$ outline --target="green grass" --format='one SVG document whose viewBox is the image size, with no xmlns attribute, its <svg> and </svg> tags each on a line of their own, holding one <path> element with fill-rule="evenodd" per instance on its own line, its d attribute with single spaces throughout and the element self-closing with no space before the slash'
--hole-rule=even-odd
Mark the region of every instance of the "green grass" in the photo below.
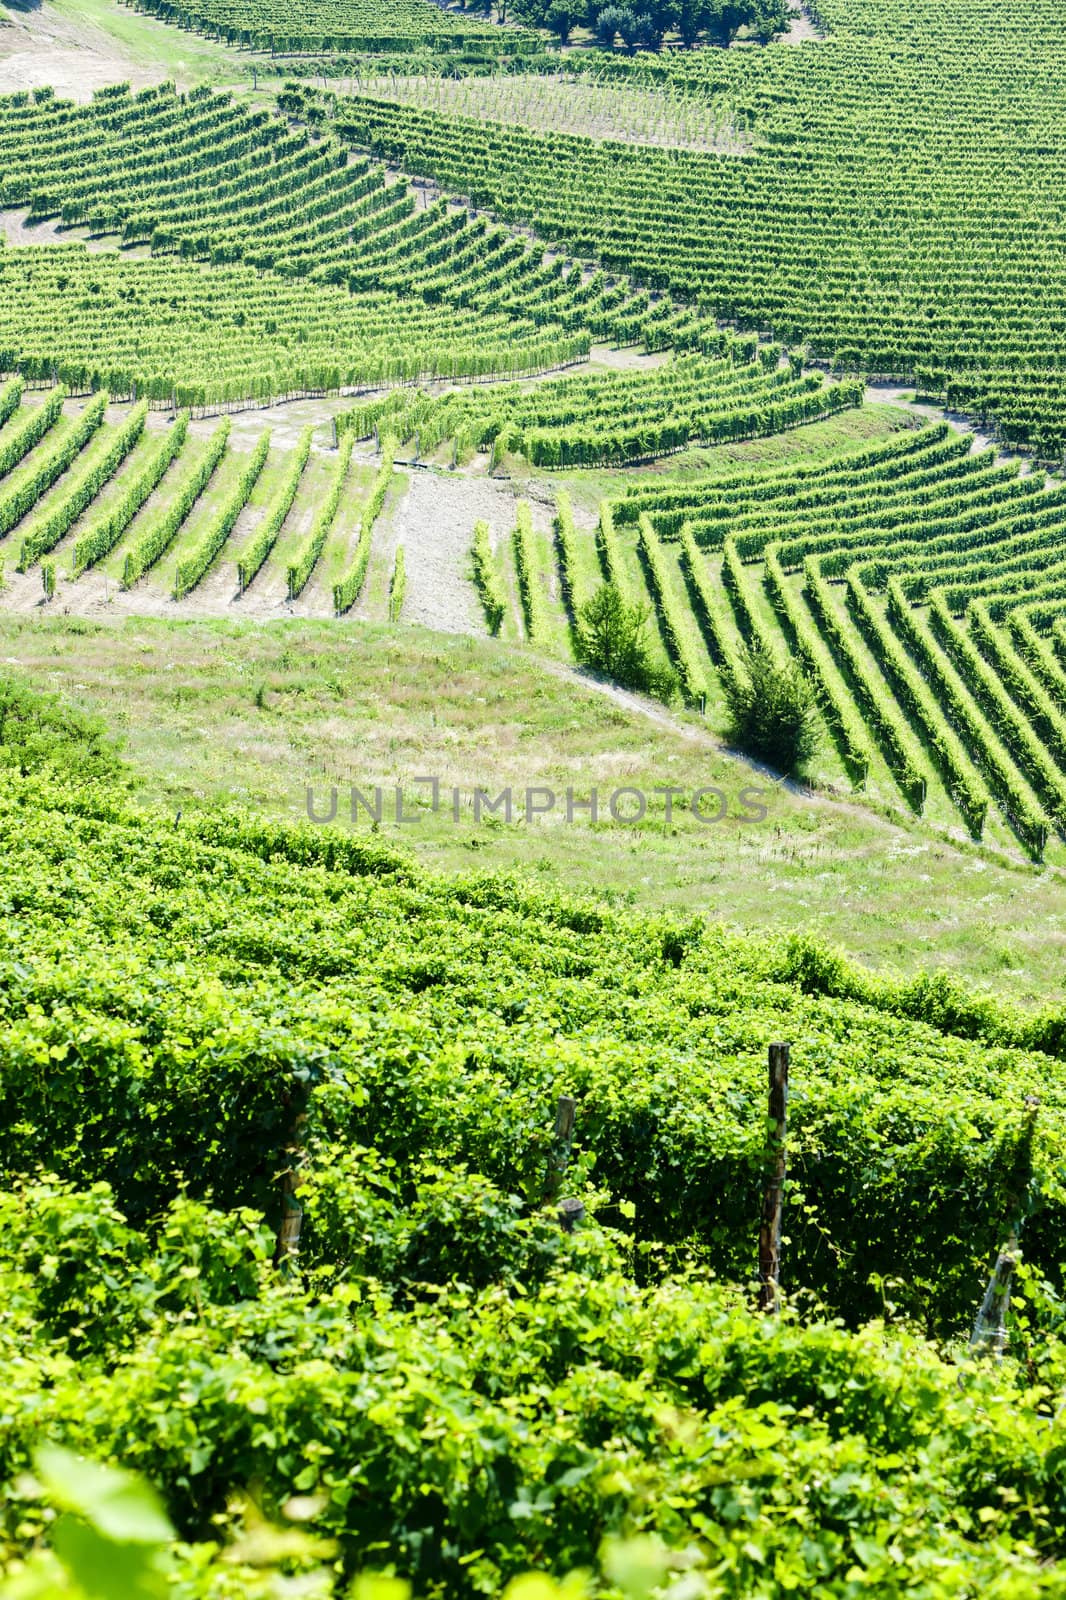
<svg viewBox="0 0 1066 1600">
<path fill-rule="evenodd" d="M 130 480 L 138 474 L 160 446 L 161 434 L 147 427 L 140 439 L 116 473 L 102 491 L 78 517 L 67 534 L 57 547 L 54 555 L 65 575 L 73 561 L 74 550 L 78 540 L 89 528 L 109 514 L 125 494 Z"/>
<path fill-rule="evenodd" d="M 547 634 L 543 647 L 547 652 L 568 661 L 574 660 L 569 626 L 560 583 L 554 537 L 550 527 L 545 529 L 534 526 L 533 541 L 536 569 L 535 577 L 540 586 L 543 598 L 543 610 L 547 626 Z"/>
<path fill-rule="evenodd" d="M 195 470 L 209 446 L 209 437 L 205 435 L 188 435 L 176 459 L 171 462 L 160 484 L 135 516 L 114 548 L 96 569 L 108 579 L 118 583 L 122 580 L 126 553 L 152 525 L 161 520 L 170 509 L 182 484 Z M 153 572 L 162 571 L 183 535 L 180 529 L 169 552 L 165 552 L 158 563 L 140 581 L 152 582 Z M 195 505 L 190 516 L 197 514 Z"/>
<path fill-rule="evenodd" d="M 509 604 L 504 614 L 498 637 L 502 642 L 515 643 L 525 639 L 525 625 L 514 556 L 513 522 L 504 530 L 497 533 L 494 553 L 496 566 L 509 599 Z"/>
<path fill-rule="evenodd" d="M 596 545 L 594 530 L 575 526 L 573 542 L 574 555 L 576 602 L 578 609 L 593 596 L 604 580 Z"/>
<path fill-rule="evenodd" d="M 194 807 L 232 798 L 276 819 L 302 816 L 309 783 L 323 802 L 328 787 L 408 785 L 408 808 L 416 801 L 415 775 L 434 774 L 466 795 L 457 826 L 445 811 L 398 828 L 388 807 L 382 830 L 440 868 L 520 868 L 560 890 L 600 890 L 621 901 L 715 918 L 740 927 L 798 929 L 840 944 L 873 967 L 915 970 L 941 966 L 987 989 L 1030 1002 L 1059 994 L 1066 933 L 1063 874 L 1007 864 L 993 851 L 950 841 L 902 814 L 888 818 L 851 800 L 806 795 L 773 782 L 724 752 L 699 718 L 664 720 L 632 711 L 561 669 L 544 666 L 523 646 L 351 622 L 342 648 L 330 622 L 241 623 L 130 618 L 107 626 L 60 617 L 31 618 L 0 616 L 0 657 L 22 664 L 35 682 L 102 712 L 127 737 L 129 758 L 160 807 Z M 764 789 L 765 823 L 701 825 L 678 803 L 668 826 L 658 796 L 643 826 L 473 823 L 468 799 L 475 784 L 492 789 L 542 784 L 583 797 L 594 784 L 604 799 L 620 786 L 696 788 L 716 784 L 735 798 L 746 784 Z"/>
<path fill-rule="evenodd" d="M 333 458 L 312 450 L 300 482 L 295 499 L 258 581 L 273 581 L 285 587 L 288 565 L 300 548 L 313 523 L 318 506 L 327 496 L 334 467 Z"/>
<path fill-rule="evenodd" d="M 150 575 L 163 584 L 169 592 L 173 589 L 178 565 L 198 549 L 206 529 L 234 492 L 248 459 L 247 453 L 227 449 L 204 492 L 196 502 L 172 545 Z M 221 550 L 213 560 L 208 571 L 214 569 L 222 555 Z"/>
</svg>

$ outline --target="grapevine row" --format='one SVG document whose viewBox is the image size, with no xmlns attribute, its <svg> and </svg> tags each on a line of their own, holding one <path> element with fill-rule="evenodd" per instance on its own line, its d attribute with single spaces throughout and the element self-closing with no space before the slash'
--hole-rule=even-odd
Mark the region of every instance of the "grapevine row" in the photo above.
<svg viewBox="0 0 1066 1600">
<path fill-rule="evenodd" d="M 310 454 L 313 428 L 308 427 L 303 430 L 290 460 L 284 477 L 238 563 L 238 579 L 241 593 L 247 588 L 270 555 L 293 504 Z"/>
<path fill-rule="evenodd" d="M 264 431 L 238 477 L 236 485 L 221 506 L 209 519 L 189 554 L 176 565 L 173 593 L 175 599 L 181 599 L 197 585 L 212 563 L 231 533 L 261 474 L 269 451 L 270 431 Z"/>
<path fill-rule="evenodd" d="M 350 610 L 359 597 L 365 580 L 370 558 L 373 528 L 380 514 L 392 478 L 396 441 L 391 436 L 382 442 L 382 461 L 363 510 L 356 552 L 348 572 L 333 587 L 334 612 L 339 616 Z"/>
</svg>

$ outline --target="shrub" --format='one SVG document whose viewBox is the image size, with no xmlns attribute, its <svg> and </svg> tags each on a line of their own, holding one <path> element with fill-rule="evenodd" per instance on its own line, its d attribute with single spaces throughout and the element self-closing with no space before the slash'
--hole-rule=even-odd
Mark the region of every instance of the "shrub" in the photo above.
<svg viewBox="0 0 1066 1600">
<path fill-rule="evenodd" d="M 472 554 L 474 583 L 483 607 L 490 633 L 495 637 L 499 634 L 508 606 L 506 591 L 496 567 L 488 525 L 483 519 L 475 524 Z"/>
<path fill-rule="evenodd" d="M 663 693 L 667 699 L 677 685 L 672 672 L 657 668 L 652 658 L 649 637 L 650 610 L 648 606 L 628 602 L 615 583 L 604 583 L 579 611 L 577 634 L 577 653 L 582 664 L 626 687 Z"/>
<path fill-rule="evenodd" d="M 8 675 L 0 675 L 0 768 L 16 769 L 23 777 L 43 769 L 59 770 L 68 778 L 89 781 L 116 775 L 120 764 L 116 749 L 101 719 L 78 710 L 53 695 L 42 693 Z"/>
<path fill-rule="evenodd" d="M 632 13 L 614 5 L 604 8 L 598 15 L 596 22 L 596 33 L 601 42 L 608 47 L 612 46 L 624 22 L 628 23 L 632 17 Z"/>
<path fill-rule="evenodd" d="M 561 44 L 566 44 L 574 27 L 580 16 L 579 8 L 565 0 L 554 0 L 544 16 L 544 25 L 557 36 Z"/>
<path fill-rule="evenodd" d="M 813 755 L 817 744 L 818 700 L 816 687 L 795 662 L 782 666 L 764 643 L 747 644 L 741 655 L 741 672 L 722 680 L 730 717 L 729 735 L 739 747 L 787 775 L 800 770 Z"/>
</svg>

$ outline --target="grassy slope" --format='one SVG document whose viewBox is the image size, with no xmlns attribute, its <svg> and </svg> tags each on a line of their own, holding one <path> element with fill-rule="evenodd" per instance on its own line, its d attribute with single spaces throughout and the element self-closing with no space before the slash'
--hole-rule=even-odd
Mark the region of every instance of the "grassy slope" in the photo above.
<svg viewBox="0 0 1066 1600">
<path fill-rule="evenodd" d="M 106 35 L 117 59 L 125 58 L 130 64 L 149 72 L 159 72 L 160 81 L 171 77 L 182 90 L 198 83 L 233 85 L 241 80 L 245 71 L 235 53 L 194 33 L 169 26 L 109 0 L 49 0 L 50 8 L 60 17 L 80 27 L 88 27 Z"/>
<path fill-rule="evenodd" d="M 428 861 L 443 868 L 519 866 L 560 887 L 602 889 L 639 905 L 671 907 L 740 925 L 801 929 L 843 944 L 862 961 L 912 970 L 941 965 L 993 990 L 1024 999 L 1052 996 L 1060 987 L 1066 916 L 1061 875 L 1005 866 L 984 851 L 952 846 L 906 818 L 888 821 L 843 801 L 791 793 L 725 754 L 698 722 L 661 719 L 613 702 L 560 669 L 545 668 L 521 646 L 352 623 L 341 638 L 330 623 L 296 621 L 268 626 L 133 619 L 104 627 L 74 619 L 0 617 L 0 658 L 23 665 L 37 682 L 100 709 L 128 738 L 130 756 L 159 805 L 188 807 L 229 796 L 276 818 L 301 816 L 309 783 L 323 805 L 330 782 L 346 787 L 406 784 L 412 804 L 416 775 L 433 774 L 466 793 L 458 825 L 445 812 L 399 828 L 386 810 L 385 836 L 402 839 Z M 735 800 L 746 783 L 765 788 L 766 822 L 702 826 L 680 809 L 667 827 L 660 798 L 643 827 L 473 822 L 468 798 L 475 783 L 491 790 L 546 783 L 562 797 L 569 784 L 580 798 L 597 784 L 603 801 L 620 785 L 721 786 Z"/>
</svg>

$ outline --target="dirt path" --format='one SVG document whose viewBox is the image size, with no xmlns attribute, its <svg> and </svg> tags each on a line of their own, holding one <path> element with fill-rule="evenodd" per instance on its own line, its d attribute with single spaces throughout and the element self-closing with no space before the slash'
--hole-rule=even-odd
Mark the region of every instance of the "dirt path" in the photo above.
<svg viewBox="0 0 1066 1600">
<path fill-rule="evenodd" d="M 280 400 L 266 406 L 254 406 L 230 413 L 232 442 L 240 449 L 252 449 L 264 427 L 271 429 L 272 447 L 289 449 L 295 447 L 304 428 L 310 425 L 314 428 L 313 444 L 323 449 L 332 448 L 333 436 L 332 420 L 335 416 L 352 408 L 352 399 L 338 395 L 318 398 Z"/>
<path fill-rule="evenodd" d="M 983 431 L 974 418 L 925 402 L 918 402 L 908 397 L 914 392 L 911 388 L 892 385 L 867 385 L 864 397 L 866 404 L 886 404 L 895 406 L 926 422 L 935 423 L 946 422 L 957 431 L 972 436 L 974 450 L 980 451 L 994 445 L 1001 460 L 1018 463 L 1020 474 L 1027 477 L 1034 471 L 1034 465 L 1030 457 L 1010 450 L 999 443 L 993 435 Z M 1062 481 L 1045 473 L 1045 487 L 1051 487 Z"/>
<path fill-rule="evenodd" d="M 787 33 L 781 35 L 777 42 L 792 45 L 801 45 L 809 41 L 820 42 L 826 37 L 825 32 L 816 25 L 804 0 L 798 0 L 798 4 L 792 13 L 791 25 Z"/>
<path fill-rule="evenodd" d="M 958 431 L 972 435 L 976 449 L 983 449 L 996 442 L 992 436 L 981 431 L 974 419 L 962 414 L 948 411 L 931 403 L 918 402 L 913 399 L 913 385 L 909 387 L 886 384 L 871 384 L 866 387 L 864 398 L 866 404 L 888 404 L 907 411 L 916 417 L 929 422 L 947 422 Z"/>
</svg>

